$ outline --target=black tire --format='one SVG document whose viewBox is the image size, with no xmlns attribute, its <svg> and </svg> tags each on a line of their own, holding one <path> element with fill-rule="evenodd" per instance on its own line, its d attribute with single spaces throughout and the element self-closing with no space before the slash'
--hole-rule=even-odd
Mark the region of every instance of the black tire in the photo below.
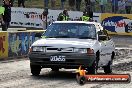
<svg viewBox="0 0 132 88">
<path fill-rule="evenodd" d="M 100 53 L 98 51 L 96 54 L 96 59 L 93 63 L 92 66 L 87 68 L 88 74 L 97 74 L 98 67 L 98 63 L 100 58 Z"/>
<path fill-rule="evenodd" d="M 92 66 L 87 68 L 88 74 L 97 74 L 98 65 L 97 61 L 94 61 L 92 65 Z"/>
<path fill-rule="evenodd" d="M 58 72 L 59 70 L 59 68 L 52 68 L 51 67 L 52 71 Z"/>
<path fill-rule="evenodd" d="M 81 85 L 84 85 L 86 83 L 87 79 L 83 76 L 79 76 L 77 79 L 77 83 Z"/>
<path fill-rule="evenodd" d="M 39 75 L 41 70 L 41 66 L 37 65 L 34 65 L 30 63 L 30 67 L 32 75 L 34 76 L 38 76 Z"/>
<path fill-rule="evenodd" d="M 113 52 L 112 51 L 111 59 L 113 60 L 115 57 L 115 53 Z"/>
<path fill-rule="evenodd" d="M 107 66 L 102 67 L 104 68 L 104 72 L 107 74 L 113 73 L 112 72 L 112 61 L 109 61 L 108 65 L 107 63 Z"/>
</svg>

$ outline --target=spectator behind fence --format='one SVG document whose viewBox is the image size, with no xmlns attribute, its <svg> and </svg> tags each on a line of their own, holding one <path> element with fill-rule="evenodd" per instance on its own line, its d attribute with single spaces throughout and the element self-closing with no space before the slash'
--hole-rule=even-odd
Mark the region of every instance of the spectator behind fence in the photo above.
<svg viewBox="0 0 132 88">
<path fill-rule="evenodd" d="M 18 7 L 22 7 L 20 6 L 23 5 L 21 6 L 25 8 L 25 0 L 18 0 Z"/>
<path fill-rule="evenodd" d="M 69 5 L 71 10 L 74 10 L 75 2 L 75 0 L 67 0 L 69 1 Z"/>
<path fill-rule="evenodd" d="M 61 9 L 64 9 L 65 3 L 66 0 L 61 0 Z"/>
<path fill-rule="evenodd" d="M 81 3 L 82 0 L 76 0 L 76 10 L 79 11 L 80 11 L 80 7 Z"/>
<path fill-rule="evenodd" d="M 4 0 L 4 5 L 3 6 L 5 9 L 3 17 L 4 24 L 2 25 L 2 29 L 3 31 L 7 31 L 8 28 L 10 24 L 11 18 L 11 6 L 9 0 Z"/>
<path fill-rule="evenodd" d="M 1 6 L 0 7 L 0 20 L 1 26 L 4 25 L 3 17 L 5 10 L 5 8 Z M 1 1 L 0 5 L 2 3 Z M 4 31 L 3 28 L 2 31 Z"/>
<path fill-rule="evenodd" d="M 118 13 L 123 14 L 125 14 L 125 6 L 126 4 L 124 0 L 119 0 L 118 3 Z"/>
<path fill-rule="evenodd" d="M 91 1 L 92 11 L 95 12 L 95 5 L 97 1 L 95 0 L 89 0 Z"/>
<path fill-rule="evenodd" d="M 14 1 L 15 0 L 10 0 L 11 6 L 12 7 L 13 7 Z"/>
<path fill-rule="evenodd" d="M 68 12 L 65 8 L 65 10 L 62 10 L 64 11 L 60 13 L 57 19 L 59 21 L 68 21 L 70 19 L 69 16 Z"/>
<path fill-rule="evenodd" d="M 118 9 L 118 0 L 111 0 L 112 8 L 112 13 L 117 13 Z"/>
<path fill-rule="evenodd" d="M 85 6 L 88 7 L 89 7 L 90 3 L 90 0 L 85 0 Z"/>
<path fill-rule="evenodd" d="M 132 4 L 132 0 L 126 0 L 126 4 L 125 9 L 127 14 L 130 14 L 131 12 Z"/>
<path fill-rule="evenodd" d="M 49 0 L 44 0 L 44 7 L 47 8 L 48 8 Z"/>
<path fill-rule="evenodd" d="M 54 9 L 55 9 L 56 4 L 56 0 L 51 0 L 51 8 Z"/>
<path fill-rule="evenodd" d="M 80 19 L 82 20 L 80 21 L 89 21 L 90 19 L 90 17 L 89 17 L 87 12 L 85 11 L 84 10 L 83 15 Z"/>
<path fill-rule="evenodd" d="M 105 11 L 106 5 L 108 4 L 107 0 L 99 0 L 100 7 L 101 9 L 101 13 L 104 13 Z"/>
</svg>

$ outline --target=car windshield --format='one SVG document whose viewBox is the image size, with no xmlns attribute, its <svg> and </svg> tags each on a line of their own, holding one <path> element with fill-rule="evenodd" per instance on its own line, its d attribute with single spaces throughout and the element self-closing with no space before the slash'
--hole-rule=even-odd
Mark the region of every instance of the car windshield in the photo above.
<svg viewBox="0 0 132 88">
<path fill-rule="evenodd" d="M 91 24 L 77 23 L 54 23 L 52 24 L 48 27 L 46 31 L 43 35 L 44 36 L 47 38 L 73 38 L 88 39 L 96 39 L 96 29 L 94 25 L 95 24 Z"/>
</svg>

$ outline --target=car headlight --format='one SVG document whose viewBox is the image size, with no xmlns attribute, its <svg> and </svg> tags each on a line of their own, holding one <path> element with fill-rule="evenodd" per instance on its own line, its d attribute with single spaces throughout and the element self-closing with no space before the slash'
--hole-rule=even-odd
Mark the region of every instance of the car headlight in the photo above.
<svg viewBox="0 0 132 88">
<path fill-rule="evenodd" d="M 81 53 L 87 53 L 87 49 L 81 48 L 76 48 L 75 47 L 74 52 Z"/>
<path fill-rule="evenodd" d="M 39 46 L 33 46 L 32 49 L 32 51 L 45 52 L 45 47 Z"/>
<path fill-rule="evenodd" d="M 94 50 L 89 48 L 87 50 L 87 54 L 90 55 L 95 55 L 94 52 Z"/>
</svg>

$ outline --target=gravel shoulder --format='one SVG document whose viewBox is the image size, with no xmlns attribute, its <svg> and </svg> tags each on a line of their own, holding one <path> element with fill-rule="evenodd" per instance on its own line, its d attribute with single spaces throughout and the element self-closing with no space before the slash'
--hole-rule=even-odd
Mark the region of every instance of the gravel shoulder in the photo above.
<svg viewBox="0 0 132 88">
<path fill-rule="evenodd" d="M 42 69 L 40 76 L 36 77 L 32 76 L 30 72 L 29 63 L 30 63 L 28 59 L 22 59 L 20 60 L 8 61 L 0 62 L 0 88 L 127 88 L 132 88 L 132 82 L 128 84 L 121 84 L 113 83 L 115 84 L 97 83 L 88 83 L 82 86 L 78 85 L 76 81 L 76 75 L 75 70 L 69 70 L 61 69 L 59 73 L 58 71 L 57 73 L 51 71 L 51 69 Z M 130 73 L 128 74 L 132 75 L 132 55 L 127 55 L 129 56 L 125 56 L 115 59 L 114 61 L 113 72 L 117 74 L 120 73 Z M 102 73 L 102 71 L 100 68 L 99 73 Z"/>
</svg>

